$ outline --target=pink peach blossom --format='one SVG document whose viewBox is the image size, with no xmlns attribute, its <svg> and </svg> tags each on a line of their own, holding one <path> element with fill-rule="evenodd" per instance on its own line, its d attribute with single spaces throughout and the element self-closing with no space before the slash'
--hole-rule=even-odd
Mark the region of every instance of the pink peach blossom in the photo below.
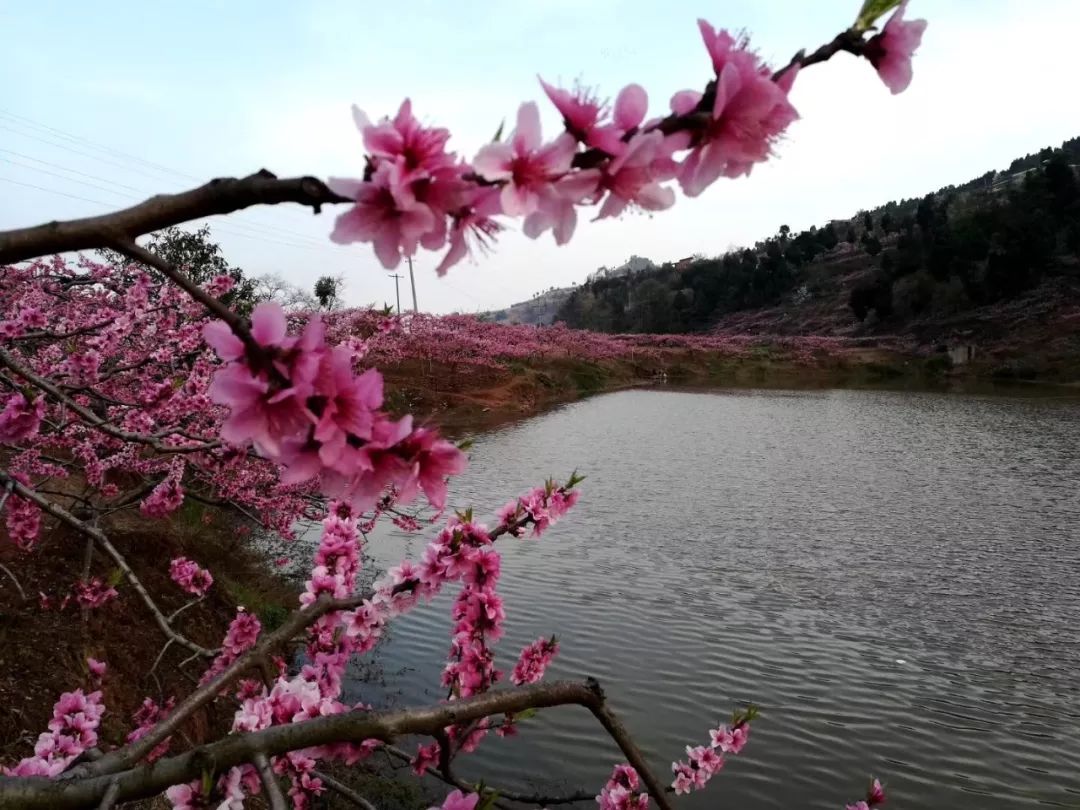
<svg viewBox="0 0 1080 810">
<path fill-rule="evenodd" d="M 864 54 L 877 71 L 879 76 L 893 94 L 901 93 L 909 86 L 913 75 L 911 60 L 914 53 L 920 45 L 927 24 L 926 20 L 920 19 L 905 21 L 904 16 L 908 3 L 904 0 L 887 22 L 881 32 L 872 38 L 866 43 Z"/>
</svg>

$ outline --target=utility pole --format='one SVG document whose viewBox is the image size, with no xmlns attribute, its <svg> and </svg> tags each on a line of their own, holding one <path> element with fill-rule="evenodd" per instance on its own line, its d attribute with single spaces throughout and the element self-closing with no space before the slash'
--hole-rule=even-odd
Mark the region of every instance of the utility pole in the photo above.
<svg viewBox="0 0 1080 810">
<path fill-rule="evenodd" d="M 395 281 L 396 304 L 397 313 L 399 316 L 401 311 L 400 306 L 400 301 L 399 280 L 403 277 L 399 274 L 395 273 L 391 274 Z"/>
<path fill-rule="evenodd" d="M 415 282 L 413 270 L 412 256 L 407 256 L 407 260 L 412 294 L 413 309 L 414 315 L 418 312 L 416 292 Z"/>
</svg>

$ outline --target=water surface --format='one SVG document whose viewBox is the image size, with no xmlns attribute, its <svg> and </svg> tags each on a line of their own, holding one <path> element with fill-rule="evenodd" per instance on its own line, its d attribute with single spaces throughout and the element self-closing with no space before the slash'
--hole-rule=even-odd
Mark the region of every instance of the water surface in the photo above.
<svg viewBox="0 0 1080 810">
<path fill-rule="evenodd" d="M 1076 399 L 856 391 L 736 391 L 697 393 L 647 390 L 603 395 L 477 437 L 471 468 L 452 485 L 452 503 L 486 513 L 543 478 L 577 469 L 588 475 L 579 507 L 539 541 L 499 541 L 505 556 L 501 586 L 509 615 L 499 663 L 508 671 L 523 643 L 556 631 L 563 647 L 549 677 L 596 677 L 665 780 L 670 762 L 734 707 L 753 701 L 763 710 L 744 755 L 733 759 L 706 791 L 682 801 L 683 808 L 835 808 L 860 795 L 870 772 L 886 780 L 896 807 L 1007 808 L 1080 806 L 1080 500 L 1080 405 Z M 511 787 L 600 787 L 619 754 L 584 710 L 552 709 L 527 723 L 516 740 L 490 739 L 458 768 L 464 775 Z M 407 703 L 439 700 L 438 677 L 448 644 L 450 594 L 396 623 L 380 659 L 397 692 L 388 694 L 371 684 L 355 684 L 356 696 Z M 424 537 L 384 532 L 371 545 L 383 565 L 423 552 Z"/>
</svg>

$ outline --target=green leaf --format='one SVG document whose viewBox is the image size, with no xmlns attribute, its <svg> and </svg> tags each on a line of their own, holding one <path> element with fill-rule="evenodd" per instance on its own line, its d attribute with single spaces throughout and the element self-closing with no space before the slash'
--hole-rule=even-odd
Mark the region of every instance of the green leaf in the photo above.
<svg viewBox="0 0 1080 810">
<path fill-rule="evenodd" d="M 115 588 L 123 580 L 124 576 L 122 569 L 118 568 L 114 568 L 110 573 L 107 581 L 109 586 Z"/>
<path fill-rule="evenodd" d="M 500 142 L 504 131 L 505 123 L 505 117 L 501 122 L 493 138 L 493 142 Z"/>
<path fill-rule="evenodd" d="M 494 805 L 498 798 L 498 792 L 493 790 L 489 792 L 481 794 L 483 797 L 476 807 L 476 810 L 490 810 Z"/>
<path fill-rule="evenodd" d="M 579 475 L 576 469 L 571 475 L 565 486 L 566 489 L 571 489 L 579 483 L 585 480 L 586 477 Z"/>
<path fill-rule="evenodd" d="M 473 439 L 468 439 L 461 442 L 457 445 L 458 449 L 463 452 L 467 452 L 472 449 L 475 443 Z"/>
<path fill-rule="evenodd" d="M 538 712 L 536 708 L 528 708 L 520 712 L 514 714 L 514 722 L 520 722 L 534 717 Z"/>
<path fill-rule="evenodd" d="M 874 27 L 874 24 L 881 16 L 900 5 L 901 0 L 865 0 L 855 23 L 855 29 L 861 32 L 864 32 Z"/>
</svg>

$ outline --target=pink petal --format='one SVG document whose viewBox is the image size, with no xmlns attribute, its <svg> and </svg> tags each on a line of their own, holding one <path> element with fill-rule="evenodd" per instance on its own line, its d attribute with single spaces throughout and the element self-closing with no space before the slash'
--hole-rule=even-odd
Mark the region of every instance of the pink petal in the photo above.
<svg viewBox="0 0 1080 810">
<path fill-rule="evenodd" d="M 577 213 L 574 205 L 570 203 L 566 203 L 557 209 L 555 219 L 553 226 L 553 234 L 557 245 L 564 245 L 570 240 L 575 230 L 577 221 Z"/>
<path fill-rule="evenodd" d="M 670 106 L 673 112 L 678 115 L 685 115 L 693 112 L 702 99 L 702 93 L 691 90 L 683 90 L 675 93 L 670 100 Z"/>
<path fill-rule="evenodd" d="M 580 202 L 597 191 L 601 177 L 601 171 L 593 169 L 569 173 L 555 184 L 555 192 L 562 198 L 575 203 Z"/>
<path fill-rule="evenodd" d="M 220 358 L 225 361 L 237 360 L 244 355 L 244 347 L 242 341 L 234 334 L 229 326 L 222 321 L 213 321 L 206 324 L 203 328 L 203 338 L 216 352 Z"/>
<path fill-rule="evenodd" d="M 389 229 L 385 229 L 374 238 L 374 249 L 377 257 L 385 268 L 389 270 L 395 269 L 400 264 L 401 253 L 397 234 Z"/>
<path fill-rule="evenodd" d="M 716 91 L 712 114 L 714 119 L 719 119 L 730 100 L 737 94 L 742 84 L 742 79 L 737 68 L 734 64 L 728 64 L 721 70 L 716 83 Z"/>
<path fill-rule="evenodd" d="M 355 104 L 351 108 L 353 119 L 357 127 L 361 132 L 366 129 L 372 126 L 371 122 L 367 115 Z"/>
<path fill-rule="evenodd" d="M 614 123 L 624 131 L 639 126 L 647 113 L 648 99 L 646 91 L 639 84 L 629 84 L 621 90 L 616 100 L 614 108 Z"/>
<path fill-rule="evenodd" d="M 542 140 L 540 118 L 538 108 L 534 101 L 521 104 L 517 116 L 517 124 L 512 139 L 514 150 L 517 154 L 535 151 L 540 147 Z"/>
<path fill-rule="evenodd" d="M 251 320 L 251 333 L 255 340 L 262 346 L 266 347 L 278 345 L 285 338 L 287 331 L 287 324 L 284 312 L 281 306 L 274 302 L 262 302 L 253 309 Z"/>
<path fill-rule="evenodd" d="M 554 220 L 553 216 L 546 210 L 539 210 L 527 216 L 524 221 L 522 227 L 522 231 L 529 239 L 537 239 L 547 230 L 552 227 Z"/>
<path fill-rule="evenodd" d="M 481 148 L 473 161 L 473 167 L 480 176 L 488 180 L 495 181 L 509 179 L 512 175 L 513 148 L 507 143 L 492 143 Z"/>
<path fill-rule="evenodd" d="M 607 196 L 594 221 L 606 218 L 617 216 L 623 212 L 628 205 L 628 201 L 624 198 L 616 194 L 612 193 Z"/>
<path fill-rule="evenodd" d="M 462 260 L 468 254 L 468 249 L 463 234 L 457 233 L 451 240 L 450 247 L 448 251 L 436 268 L 437 275 L 441 277 L 453 266 Z"/>
<path fill-rule="evenodd" d="M 357 206 L 338 215 L 335 220 L 334 227 L 330 235 L 330 240 L 338 244 L 347 244 L 358 241 L 369 241 L 371 237 L 370 216 Z"/>
<path fill-rule="evenodd" d="M 365 185 L 363 181 L 354 179 L 330 177 L 326 182 L 328 187 L 337 194 L 352 199 L 357 199 L 360 191 Z"/>
<path fill-rule="evenodd" d="M 504 213 L 509 216 L 526 216 L 537 210 L 538 198 L 536 194 L 525 188 L 509 183 L 501 189 L 500 200 Z"/>
<path fill-rule="evenodd" d="M 800 70 L 800 65 L 797 63 L 786 71 L 777 82 L 777 86 L 786 94 L 790 93 L 796 78 Z"/>
<path fill-rule="evenodd" d="M 573 136 L 564 132 L 550 144 L 544 147 L 537 155 L 539 163 L 548 174 L 558 175 L 570 170 L 574 156 L 577 150 L 577 142 Z"/>
<path fill-rule="evenodd" d="M 672 189 L 663 187 L 658 183 L 650 183 L 639 189 L 635 197 L 635 202 L 641 207 L 647 210 L 654 211 L 664 210 L 672 206 L 675 201 L 675 194 Z"/>
</svg>

